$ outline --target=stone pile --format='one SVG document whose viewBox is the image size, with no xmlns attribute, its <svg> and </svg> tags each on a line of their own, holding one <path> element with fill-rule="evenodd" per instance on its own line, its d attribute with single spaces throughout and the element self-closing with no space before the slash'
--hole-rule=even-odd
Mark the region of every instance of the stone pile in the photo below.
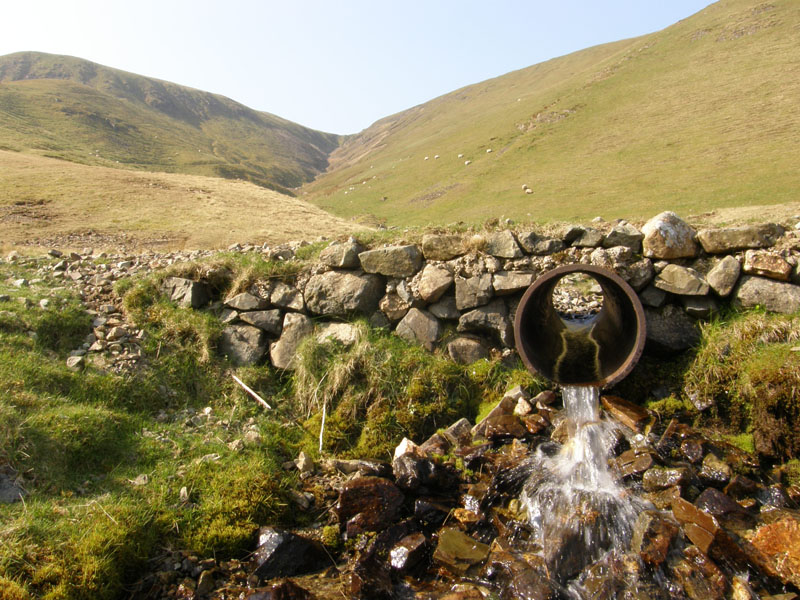
<svg viewBox="0 0 800 600">
<path fill-rule="evenodd" d="M 249 563 L 205 565 L 205 597 L 175 556 L 164 561 L 170 565 L 146 579 L 151 597 L 220 598 L 388 599 L 393 598 L 468 600 L 490 597 L 540 600 L 573 597 L 607 599 L 619 598 L 712 600 L 753 598 L 792 600 L 800 588 L 800 514 L 797 510 L 800 489 L 781 482 L 781 472 L 762 473 L 755 457 L 732 445 L 712 439 L 676 420 L 656 429 L 654 417 L 643 408 L 616 396 L 602 396 L 603 418 L 616 423 L 619 441 L 608 460 L 629 494 L 639 497 L 646 508 L 639 514 L 629 543 L 586 565 L 572 562 L 584 540 L 566 536 L 549 539 L 543 549 L 527 538 L 530 530 L 518 495 L 526 480 L 529 487 L 541 466 L 536 456 L 554 454 L 570 438 L 556 394 L 548 390 L 533 398 L 516 387 L 475 427 L 464 418 L 419 444 L 406 440 L 398 446 L 392 463 L 362 460 L 328 460 L 314 466 L 306 457 L 286 466 L 302 469 L 303 501 L 292 499 L 298 508 L 320 516 L 315 528 L 293 532 L 264 527 L 260 533 L 260 542 Z M 558 560 L 560 577 L 554 576 L 553 560 Z M 185 595 L 167 593 L 180 585 Z"/>
</svg>

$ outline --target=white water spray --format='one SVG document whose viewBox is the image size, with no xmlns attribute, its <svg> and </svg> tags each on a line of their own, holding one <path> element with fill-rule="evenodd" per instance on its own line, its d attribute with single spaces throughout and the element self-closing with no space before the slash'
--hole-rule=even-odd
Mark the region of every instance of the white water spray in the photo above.
<svg viewBox="0 0 800 600">
<path fill-rule="evenodd" d="M 532 540 L 544 557 L 552 578 L 564 583 L 576 576 L 582 569 L 615 548 L 627 548 L 633 525 L 643 505 L 633 497 L 629 496 L 608 464 L 608 456 L 617 439 L 615 427 L 609 422 L 600 419 L 599 401 L 599 388 L 592 386 L 563 386 L 562 394 L 569 430 L 569 439 L 553 457 L 544 456 L 539 449 L 539 467 L 525 484 L 521 500 L 528 513 L 533 532 Z"/>
</svg>

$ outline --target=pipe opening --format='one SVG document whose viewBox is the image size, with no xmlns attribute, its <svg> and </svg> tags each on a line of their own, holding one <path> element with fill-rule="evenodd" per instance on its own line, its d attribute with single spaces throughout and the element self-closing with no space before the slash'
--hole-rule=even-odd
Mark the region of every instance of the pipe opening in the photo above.
<svg viewBox="0 0 800 600">
<path fill-rule="evenodd" d="M 645 335 L 644 312 L 638 297 L 629 285 L 612 271 L 589 265 L 566 265 L 546 273 L 530 286 L 523 296 L 515 317 L 515 337 L 518 352 L 528 368 L 560 384 L 610 386 L 628 374 L 638 360 L 644 347 Z"/>
</svg>

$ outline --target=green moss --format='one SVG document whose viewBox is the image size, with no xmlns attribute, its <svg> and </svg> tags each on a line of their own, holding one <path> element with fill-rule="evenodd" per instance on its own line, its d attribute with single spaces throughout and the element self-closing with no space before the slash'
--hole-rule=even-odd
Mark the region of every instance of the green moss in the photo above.
<svg viewBox="0 0 800 600">
<path fill-rule="evenodd" d="M 646 402 L 645 407 L 650 411 L 654 412 L 664 421 L 677 417 L 690 417 L 697 414 L 697 410 L 689 400 L 683 397 L 677 398 L 673 395 L 667 397 L 659 400 L 653 400 Z"/>
<path fill-rule="evenodd" d="M 726 435 L 723 439 L 747 453 L 754 454 L 755 450 L 754 439 L 752 433 L 742 433 L 735 435 Z"/>
</svg>

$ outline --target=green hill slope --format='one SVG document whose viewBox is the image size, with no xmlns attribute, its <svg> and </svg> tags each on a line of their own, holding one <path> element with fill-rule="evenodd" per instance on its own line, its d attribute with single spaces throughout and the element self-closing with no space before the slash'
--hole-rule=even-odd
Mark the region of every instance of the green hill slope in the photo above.
<svg viewBox="0 0 800 600">
<path fill-rule="evenodd" d="M 72 57 L 26 52 L 0 57 L 0 149 L 35 152 L 44 155 L 87 164 L 216 176 L 245 180 L 282 191 L 299 186 L 326 168 L 328 155 L 340 143 L 340 136 L 318 132 L 267 113 L 255 111 L 225 97 L 117 70 Z"/>
<path fill-rule="evenodd" d="M 315 203 L 342 216 L 371 215 L 389 224 L 419 224 L 480 220 L 501 215 L 526 220 L 647 217 L 667 208 L 688 213 L 723 207 L 796 201 L 800 178 L 797 167 L 797 142 L 800 137 L 800 4 L 795 0 L 723 0 L 658 33 L 588 49 L 459 90 L 378 122 L 342 145 L 331 157 L 331 169 L 302 191 Z M 534 192 L 526 195 L 521 186 L 528 185 Z"/>
</svg>

